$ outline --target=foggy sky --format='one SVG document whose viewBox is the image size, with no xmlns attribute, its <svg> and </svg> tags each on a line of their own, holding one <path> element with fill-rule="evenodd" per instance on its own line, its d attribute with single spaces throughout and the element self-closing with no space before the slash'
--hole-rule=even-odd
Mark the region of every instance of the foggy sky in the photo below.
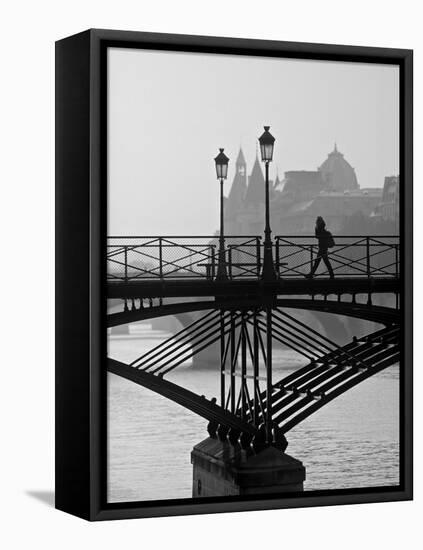
<svg viewBox="0 0 423 550">
<path fill-rule="evenodd" d="M 221 146 L 230 158 L 228 179 L 224 186 L 228 194 L 234 173 L 236 156 L 242 144 L 249 174 L 255 157 L 257 138 L 267 123 L 276 139 L 274 158 L 270 171 L 271 178 L 288 170 L 315 170 L 324 161 L 336 142 L 339 150 L 355 169 L 361 187 L 382 187 L 384 176 L 397 174 L 399 169 L 399 71 L 396 66 L 197 54 L 109 48 L 108 120 L 109 124 L 108 181 L 109 235 L 212 235 L 219 225 L 219 190 L 213 159 Z"/>
</svg>

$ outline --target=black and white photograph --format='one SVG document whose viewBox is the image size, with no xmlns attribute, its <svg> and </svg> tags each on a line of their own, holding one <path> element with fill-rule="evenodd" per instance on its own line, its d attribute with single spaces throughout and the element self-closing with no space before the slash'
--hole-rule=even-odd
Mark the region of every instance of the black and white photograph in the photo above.
<svg viewBox="0 0 423 550">
<path fill-rule="evenodd" d="M 394 64 L 156 50 L 139 47 L 107 48 L 107 412 L 107 504 L 215 497 L 242 498 L 312 494 L 344 490 L 394 490 L 401 486 L 401 398 L 402 294 L 400 128 L 400 68 Z"/>
<path fill-rule="evenodd" d="M 423 232 L 422 146 L 423 40 L 419 3 L 322 0 L 291 2 L 163 0 L 19 1 L 2 5 L 2 85 L 0 89 L 3 266 L 2 271 L 2 330 L 0 547 L 9 550 L 112 550 L 144 548 L 148 550 L 268 550 L 415 550 L 421 537 L 423 434 L 419 381 L 423 350 L 419 339 Z"/>
</svg>

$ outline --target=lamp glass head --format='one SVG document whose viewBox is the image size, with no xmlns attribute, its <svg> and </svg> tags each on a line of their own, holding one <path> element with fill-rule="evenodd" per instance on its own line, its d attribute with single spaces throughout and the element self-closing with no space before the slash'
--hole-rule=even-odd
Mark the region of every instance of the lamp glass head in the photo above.
<svg viewBox="0 0 423 550">
<path fill-rule="evenodd" d="M 269 133 L 270 126 L 264 126 L 264 133 L 260 136 L 259 140 L 262 160 L 264 162 L 268 162 L 272 161 L 273 155 L 274 146 L 275 138 Z"/>
<path fill-rule="evenodd" d="M 216 170 L 217 178 L 221 180 L 221 179 L 225 179 L 227 178 L 229 158 L 224 154 L 224 150 L 225 149 L 221 148 L 219 149 L 219 153 L 215 158 Z"/>
</svg>

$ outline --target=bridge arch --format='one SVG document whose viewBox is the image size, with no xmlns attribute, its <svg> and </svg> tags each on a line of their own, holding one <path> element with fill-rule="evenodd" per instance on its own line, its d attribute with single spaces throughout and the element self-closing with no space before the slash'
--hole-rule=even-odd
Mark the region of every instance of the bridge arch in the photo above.
<svg viewBox="0 0 423 550">
<path fill-rule="evenodd" d="M 399 321 L 399 309 L 382 306 L 370 306 L 365 303 L 341 302 L 333 300 L 293 298 L 278 298 L 274 303 L 279 307 L 331 313 L 366 320 L 387 324 Z M 179 315 L 210 310 L 237 308 L 242 302 L 242 307 L 246 307 L 245 301 L 235 300 L 223 302 L 206 300 L 194 302 L 179 302 L 170 304 L 156 305 L 147 308 L 130 310 L 125 312 L 110 313 L 107 317 L 107 327 L 114 327 L 124 324 L 171 315 Z M 261 303 L 251 301 L 251 307 L 260 307 Z M 180 319 L 188 319 L 183 317 Z"/>
<path fill-rule="evenodd" d="M 378 306 L 370 306 L 366 303 L 342 302 L 325 298 L 318 299 L 290 298 L 277 298 L 275 305 L 284 308 L 302 310 L 316 315 L 318 323 L 327 335 L 336 334 L 336 340 L 340 343 L 348 342 L 348 336 L 345 324 L 346 319 L 367 321 L 390 324 L 398 321 L 399 310 Z M 160 319 L 169 316 L 175 318 L 184 328 L 188 327 L 205 312 L 222 309 L 223 304 L 216 301 L 196 301 L 192 300 L 167 304 L 153 303 L 151 307 L 109 314 L 108 319 L 109 326 L 119 328 L 126 328 L 128 324 L 146 320 Z M 219 343 L 216 339 L 210 346 L 201 346 L 199 350 L 195 348 L 195 340 L 191 339 L 192 352 L 191 357 L 192 365 L 197 368 L 202 368 L 206 366 L 219 367 Z M 227 307 L 234 307 L 239 304 L 238 300 L 233 300 L 223 305 Z"/>
</svg>

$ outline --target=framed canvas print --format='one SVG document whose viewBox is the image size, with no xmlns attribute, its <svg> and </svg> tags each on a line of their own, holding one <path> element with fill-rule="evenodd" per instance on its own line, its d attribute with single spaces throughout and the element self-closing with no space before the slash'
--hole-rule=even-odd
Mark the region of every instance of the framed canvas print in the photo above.
<svg viewBox="0 0 423 550">
<path fill-rule="evenodd" d="M 56 43 L 56 210 L 57 214 L 56 419 L 56 508 L 92 520 L 403 500 L 412 498 L 412 51 L 402 50 L 97 30 L 89 30 Z"/>
</svg>

